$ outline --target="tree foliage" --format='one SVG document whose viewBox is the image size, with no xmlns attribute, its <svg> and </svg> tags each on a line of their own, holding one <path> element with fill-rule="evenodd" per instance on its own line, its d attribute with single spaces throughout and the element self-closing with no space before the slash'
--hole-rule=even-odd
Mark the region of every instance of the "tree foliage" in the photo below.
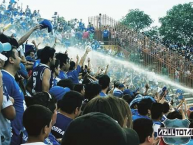
<svg viewBox="0 0 193 145">
<path fill-rule="evenodd" d="M 190 44 L 193 44 L 193 8 L 190 2 L 187 4 L 180 4 L 176 6 L 175 6 L 166 13 L 168 14 L 164 17 L 159 19 L 161 24 L 159 31 L 164 40 L 169 40 L 175 42 Z"/>
<path fill-rule="evenodd" d="M 152 27 L 148 30 L 144 32 L 144 34 L 152 38 L 156 38 L 159 37 L 159 28 L 157 26 L 153 26 L 155 27 Z"/>
<path fill-rule="evenodd" d="M 135 31 L 139 31 L 144 29 L 145 28 L 149 27 L 152 23 L 153 21 L 150 17 L 150 16 L 146 14 L 142 11 L 141 11 L 138 9 L 134 9 L 130 10 L 128 14 L 121 20 L 122 24 L 123 24 L 129 27 L 130 28 L 134 29 Z"/>
</svg>

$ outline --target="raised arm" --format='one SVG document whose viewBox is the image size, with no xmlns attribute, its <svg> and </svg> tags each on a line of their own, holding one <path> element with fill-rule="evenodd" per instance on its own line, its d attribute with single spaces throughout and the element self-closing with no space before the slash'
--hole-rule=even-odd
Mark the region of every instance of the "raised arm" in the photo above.
<svg viewBox="0 0 193 145">
<path fill-rule="evenodd" d="M 55 49 L 57 42 L 57 38 L 55 38 L 55 42 L 53 46 L 54 50 Z"/>
<path fill-rule="evenodd" d="M 91 48 L 87 48 L 85 53 L 82 57 L 79 64 L 80 66 L 84 66 L 83 65 L 88 54 L 91 50 L 89 49 Z"/>
<path fill-rule="evenodd" d="M 109 65 L 107 65 L 105 71 L 105 73 L 103 74 L 107 75 L 108 71 Z"/>
<path fill-rule="evenodd" d="M 29 31 L 23 36 L 22 36 L 18 42 L 19 46 L 23 44 L 30 36 L 35 30 L 36 32 L 36 30 L 41 28 L 41 25 L 37 25 Z"/>
<path fill-rule="evenodd" d="M 37 45 L 35 41 L 35 40 L 32 41 L 32 45 L 33 43 L 36 49 L 37 52 L 38 48 L 38 47 L 40 43 Z"/>
<path fill-rule="evenodd" d="M 79 56 L 77 55 L 76 58 L 76 62 L 75 67 L 76 69 L 79 63 Z"/>
<path fill-rule="evenodd" d="M 90 57 L 89 59 L 88 57 L 88 68 L 91 69 Z"/>
</svg>

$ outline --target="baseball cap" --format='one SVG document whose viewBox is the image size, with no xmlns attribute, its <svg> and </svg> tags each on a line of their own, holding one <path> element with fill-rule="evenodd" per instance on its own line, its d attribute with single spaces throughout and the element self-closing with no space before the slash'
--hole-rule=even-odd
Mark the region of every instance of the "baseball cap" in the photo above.
<svg viewBox="0 0 193 145">
<path fill-rule="evenodd" d="M 125 87 L 124 84 L 120 84 L 119 87 L 120 88 L 124 88 Z"/>
<path fill-rule="evenodd" d="M 3 51 L 10 51 L 11 49 L 11 45 L 8 43 L 1 43 L 0 41 L 0 59 L 4 61 L 7 61 L 7 57 L 5 55 L 1 54 Z"/>
<path fill-rule="evenodd" d="M 64 88 L 59 86 L 55 86 L 51 88 L 49 92 L 50 92 L 50 94 L 54 96 L 57 101 L 61 100 L 66 93 L 70 91 L 70 89 L 68 87 Z"/>
<path fill-rule="evenodd" d="M 193 111 L 193 107 L 190 107 L 189 110 L 192 111 Z"/>
<path fill-rule="evenodd" d="M 45 19 L 41 22 L 39 23 L 43 26 L 40 28 L 45 29 L 43 28 L 48 28 L 48 32 L 50 33 L 52 31 L 53 27 L 50 21 L 46 19 Z"/>
<path fill-rule="evenodd" d="M 137 134 L 134 130 L 130 129 L 124 129 L 113 119 L 107 115 L 102 113 L 96 112 L 92 112 L 77 118 L 71 122 L 66 131 L 63 137 L 62 141 L 62 145 L 66 144 L 71 145 L 122 145 L 139 145 L 139 139 Z"/>
<path fill-rule="evenodd" d="M 134 93 L 129 89 L 125 89 L 123 92 L 124 95 L 128 95 L 127 94 L 133 97 L 134 95 Z"/>
</svg>

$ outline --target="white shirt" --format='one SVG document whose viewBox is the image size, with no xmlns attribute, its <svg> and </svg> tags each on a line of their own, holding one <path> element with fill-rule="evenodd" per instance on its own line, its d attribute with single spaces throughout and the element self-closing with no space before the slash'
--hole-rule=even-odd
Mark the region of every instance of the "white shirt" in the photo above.
<svg viewBox="0 0 193 145">
<path fill-rule="evenodd" d="M 0 132 L 0 137 L 3 137 L 4 139 L 3 143 L 2 141 L 0 141 L 0 145 L 2 142 L 2 145 L 9 144 L 10 144 L 11 140 L 11 122 L 3 116 L 2 112 L 0 112 L 0 129 L 1 127 Z M 8 107 L 13 105 L 9 98 L 9 96 L 3 95 L 3 99 L 2 108 L 1 108 L 2 110 Z"/>
</svg>

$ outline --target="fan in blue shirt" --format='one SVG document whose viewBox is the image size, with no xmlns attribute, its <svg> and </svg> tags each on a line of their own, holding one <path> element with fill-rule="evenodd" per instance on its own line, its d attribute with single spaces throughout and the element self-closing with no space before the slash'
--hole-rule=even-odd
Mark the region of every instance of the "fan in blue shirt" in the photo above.
<svg viewBox="0 0 193 145">
<path fill-rule="evenodd" d="M 26 99 L 26 103 L 28 106 L 28 108 L 32 106 L 34 106 L 34 104 L 39 105 L 41 105 L 47 108 L 51 111 L 52 115 L 52 121 L 51 125 L 53 126 L 56 122 L 57 112 L 57 104 L 55 98 L 48 93 L 46 92 L 41 92 L 39 93 L 38 93 L 32 97 L 27 97 Z M 55 136 L 54 136 L 50 133 L 48 137 L 46 138 L 44 142 L 45 144 L 60 145 L 58 141 L 56 140 Z M 24 140 L 25 142 L 28 138 L 28 135 L 26 131 L 25 134 L 25 140 Z"/>
<path fill-rule="evenodd" d="M 132 116 L 132 120 L 134 121 L 140 118 L 142 118 L 151 119 L 148 117 L 148 113 L 149 107 L 146 101 L 147 100 L 142 100 L 142 102 L 141 100 L 137 106 L 138 106 L 138 114 Z"/>
<path fill-rule="evenodd" d="M 81 73 L 81 68 L 83 65 L 85 61 L 87 54 L 91 51 L 89 50 L 91 49 L 87 48 L 85 53 L 82 57 L 79 63 L 79 58 L 77 55 L 77 61 L 75 65 L 75 62 L 71 61 L 70 63 L 70 67 L 68 73 L 67 72 L 68 78 L 72 80 L 74 84 L 79 84 L 79 77 L 78 79 L 79 75 L 80 71 Z M 77 63 L 77 68 L 76 66 Z"/>
<path fill-rule="evenodd" d="M 69 64 L 69 59 L 67 53 L 67 51 L 65 54 L 61 53 L 59 53 L 56 55 L 56 59 L 60 61 L 60 71 L 58 77 L 61 79 L 67 79 L 68 77 L 66 73 L 69 69 L 70 65 Z"/>
<path fill-rule="evenodd" d="M 15 100 L 14 105 L 14 107 L 16 111 L 16 116 L 14 120 L 12 122 L 11 120 L 12 131 L 13 135 L 12 136 L 11 144 L 21 144 L 21 142 L 20 138 L 22 130 L 23 130 L 22 119 L 25 108 L 25 104 L 24 95 L 14 77 L 19 69 L 20 69 L 20 60 L 21 60 L 16 49 L 13 49 L 7 52 L 3 52 L 3 53 L 8 59 L 5 63 L 4 69 L 6 69 L 2 71 L 3 77 L 3 83 L 7 90 L 7 93 Z"/>
<path fill-rule="evenodd" d="M 52 134 L 58 139 L 62 138 L 68 126 L 71 122 L 74 119 L 79 116 L 80 112 L 81 112 L 81 108 L 83 99 L 83 97 L 80 93 L 73 91 L 69 91 L 71 92 L 66 93 L 63 97 L 59 102 L 58 104 L 59 104 L 58 108 L 60 108 L 60 109 L 57 115 L 57 119 L 55 124 L 52 128 Z"/>
<path fill-rule="evenodd" d="M 105 29 L 103 32 L 103 39 L 105 36 L 105 38 L 109 37 L 109 31 Z"/>
<path fill-rule="evenodd" d="M 32 76 L 27 86 L 27 90 L 32 94 L 39 92 L 49 92 L 49 89 L 52 87 L 53 79 L 52 73 L 50 68 L 55 65 L 55 49 L 54 49 L 50 47 L 46 46 L 41 52 L 40 57 L 41 62 L 38 66 L 34 68 L 32 72 Z"/>
</svg>

